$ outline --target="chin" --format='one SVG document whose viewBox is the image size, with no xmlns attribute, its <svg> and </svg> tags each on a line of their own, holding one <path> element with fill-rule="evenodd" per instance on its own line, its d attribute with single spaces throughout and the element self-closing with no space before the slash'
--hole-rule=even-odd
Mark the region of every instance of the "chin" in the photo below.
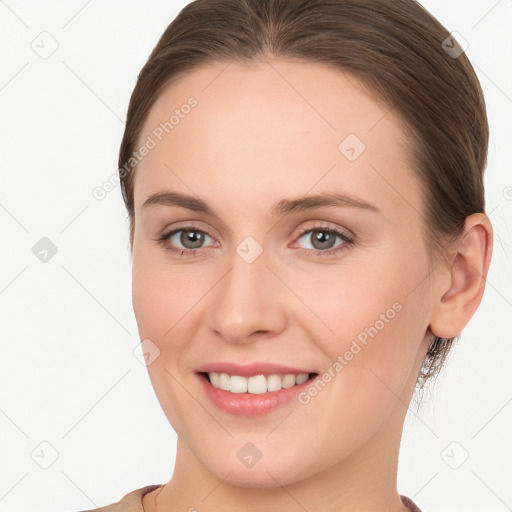
<svg viewBox="0 0 512 512">
<path fill-rule="evenodd" d="M 282 466 L 277 463 L 274 465 L 257 467 L 261 462 L 252 468 L 236 467 L 228 467 L 218 468 L 219 472 L 215 471 L 215 476 L 220 480 L 227 484 L 237 487 L 246 488 L 264 488 L 269 489 L 276 488 L 280 488 L 284 485 L 290 485 L 301 479 L 296 475 L 290 475 L 289 471 L 284 471 Z M 225 473 L 221 472 L 225 469 Z M 229 473 L 229 476 L 225 476 Z"/>
<path fill-rule="evenodd" d="M 255 444 L 245 439 L 232 440 L 233 446 L 218 446 L 217 451 L 209 448 L 207 452 L 207 457 L 199 457 L 200 464 L 204 467 L 220 481 L 236 487 L 253 488 L 279 488 L 284 485 L 289 485 L 306 478 L 317 472 L 308 463 L 308 451 L 290 450 L 282 444 L 280 449 L 270 445 L 264 434 L 259 441 L 255 436 L 251 436 Z M 254 456 L 252 462 L 248 457 Z M 258 450 L 255 445 L 260 446 Z M 322 467 L 316 470 L 321 471 Z"/>
</svg>

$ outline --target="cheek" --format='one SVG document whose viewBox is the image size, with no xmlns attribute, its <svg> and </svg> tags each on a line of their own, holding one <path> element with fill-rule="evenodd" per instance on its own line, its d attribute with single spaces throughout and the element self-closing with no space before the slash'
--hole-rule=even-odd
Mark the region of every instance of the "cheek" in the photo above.
<svg viewBox="0 0 512 512">
<path fill-rule="evenodd" d="M 332 272 L 328 279 L 310 280 L 307 293 L 305 285 L 302 291 L 308 298 L 308 304 L 325 326 L 314 335 L 331 362 L 328 373 L 336 376 L 331 379 L 342 402 L 378 407 L 394 401 L 401 392 L 416 362 L 419 349 L 428 326 L 428 299 L 418 286 L 427 274 L 428 265 L 426 260 L 401 261 L 397 253 L 394 257 L 382 257 L 379 264 L 355 266 L 342 272 Z"/>
<path fill-rule="evenodd" d="M 405 386 L 410 380 L 424 332 L 421 318 L 425 316 L 425 306 L 416 294 L 407 295 L 412 288 L 409 284 L 415 281 L 412 276 L 383 274 L 368 280 L 341 277 L 337 281 L 339 288 L 332 283 L 330 294 L 319 295 L 316 304 L 319 309 L 315 310 L 336 334 L 321 337 L 316 332 L 316 341 L 331 362 L 321 373 L 322 384 L 315 389 L 310 389 L 310 396 L 304 396 L 304 406 L 323 411 L 316 427 L 328 433 L 335 429 L 339 438 L 347 441 L 338 447 L 341 452 L 336 452 L 335 458 L 347 455 L 352 448 L 363 443 L 376 432 L 392 412 L 400 399 L 408 403 L 403 394 Z M 320 291 L 313 287 L 310 291 L 315 294 Z"/>
<path fill-rule="evenodd" d="M 190 408 L 190 397 L 182 390 L 187 387 L 187 382 L 183 380 L 187 369 L 182 366 L 190 340 L 194 335 L 194 324 L 188 320 L 194 316 L 194 306 L 205 292 L 198 288 L 203 280 L 196 279 L 182 271 L 178 272 L 171 266 L 162 262 L 157 258 L 144 258 L 142 252 L 133 255 L 132 300 L 141 341 L 148 338 L 157 348 L 158 356 L 146 367 L 157 398 L 166 417 L 177 433 L 186 437 L 190 434 L 190 426 L 197 418 L 188 418 L 189 414 L 197 414 L 197 410 Z"/>
<path fill-rule="evenodd" d="M 160 250 L 156 255 L 148 250 L 134 250 L 132 280 L 132 301 L 141 339 L 150 338 L 158 346 L 161 351 L 166 351 L 170 345 L 176 347 L 175 343 L 182 339 L 186 339 L 184 331 L 187 325 L 188 314 L 193 312 L 194 306 L 206 291 L 201 289 L 205 281 L 197 270 L 188 272 L 187 266 L 179 266 L 170 264 Z"/>
<path fill-rule="evenodd" d="M 296 316 L 293 321 L 301 318 L 311 326 L 314 325 L 315 317 L 324 325 L 322 334 L 323 340 L 332 340 L 327 346 L 332 356 L 339 354 L 341 350 L 348 349 L 347 342 L 356 339 L 363 345 L 367 341 L 378 337 L 382 340 L 395 336 L 398 332 L 409 331 L 412 324 L 404 320 L 417 314 L 423 302 L 418 300 L 418 294 L 410 293 L 421 279 L 423 273 L 421 264 L 416 268 L 402 266 L 390 261 L 388 265 L 385 258 L 380 258 L 381 262 L 377 265 L 370 262 L 364 262 L 320 274 L 316 278 L 309 275 L 299 274 L 287 277 L 297 283 L 295 289 L 305 304 L 315 314 Z M 319 330 L 317 338 L 321 339 Z M 401 342 L 397 339 L 395 345 Z"/>
</svg>

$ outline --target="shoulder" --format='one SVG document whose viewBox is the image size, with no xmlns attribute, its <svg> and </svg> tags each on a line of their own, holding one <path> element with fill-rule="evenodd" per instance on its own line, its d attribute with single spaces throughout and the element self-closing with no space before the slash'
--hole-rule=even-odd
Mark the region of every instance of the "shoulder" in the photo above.
<svg viewBox="0 0 512 512">
<path fill-rule="evenodd" d="M 87 510 L 82 512 L 143 512 L 142 503 L 142 498 L 147 494 L 162 486 L 159 484 L 152 484 L 132 491 L 124 496 L 117 502 L 113 504 L 94 509 Z"/>
<path fill-rule="evenodd" d="M 400 496 L 403 504 L 408 508 L 410 512 L 422 512 L 418 506 L 408 497 L 403 495 Z"/>
</svg>

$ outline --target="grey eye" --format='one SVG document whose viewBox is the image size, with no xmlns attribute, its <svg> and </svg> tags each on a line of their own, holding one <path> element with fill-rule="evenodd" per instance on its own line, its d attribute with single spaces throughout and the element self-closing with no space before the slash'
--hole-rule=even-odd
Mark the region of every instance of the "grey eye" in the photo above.
<svg viewBox="0 0 512 512">
<path fill-rule="evenodd" d="M 183 248 L 192 250 L 194 249 L 201 248 L 207 237 L 212 240 L 210 236 L 203 232 L 199 230 L 191 229 L 181 229 L 174 232 L 169 238 L 172 244 L 180 247 L 179 243 L 182 244 Z"/>
<path fill-rule="evenodd" d="M 311 249 L 321 250 L 330 249 L 335 247 L 335 242 L 337 237 L 343 240 L 341 236 L 334 231 L 325 228 L 321 229 L 316 228 L 318 229 L 310 230 L 303 234 L 299 239 L 306 237 L 309 242 L 312 247 L 304 247 L 307 249 Z"/>
</svg>

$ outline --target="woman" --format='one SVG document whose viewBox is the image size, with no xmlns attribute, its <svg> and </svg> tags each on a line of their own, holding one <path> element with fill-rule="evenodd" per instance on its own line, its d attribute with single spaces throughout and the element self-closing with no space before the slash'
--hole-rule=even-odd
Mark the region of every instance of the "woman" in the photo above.
<svg viewBox="0 0 512 512">
<path fill-rule="evenodd" d="M 480 304 L 492 253 L 492 226 L 485 213 L 483 180 L 489 135 L 484 99 L 476 76 L 460 45 L 441 24 L 413 0 L 197 0 L 187 5 L 165 31 L 141 72 L 131 98 L 118 166 L 129 219 L 133 270 L 133 304 L 150 378 L 163 410 L 178 435 L 177 456 L 171 481 L 135 490 L 103 512 L 204 510 L 419 511 L 417 504 L 396 490 L 397 461 L 404 418 L 414 392 L 437 374 L 452 345 Z"/>
</svg>

